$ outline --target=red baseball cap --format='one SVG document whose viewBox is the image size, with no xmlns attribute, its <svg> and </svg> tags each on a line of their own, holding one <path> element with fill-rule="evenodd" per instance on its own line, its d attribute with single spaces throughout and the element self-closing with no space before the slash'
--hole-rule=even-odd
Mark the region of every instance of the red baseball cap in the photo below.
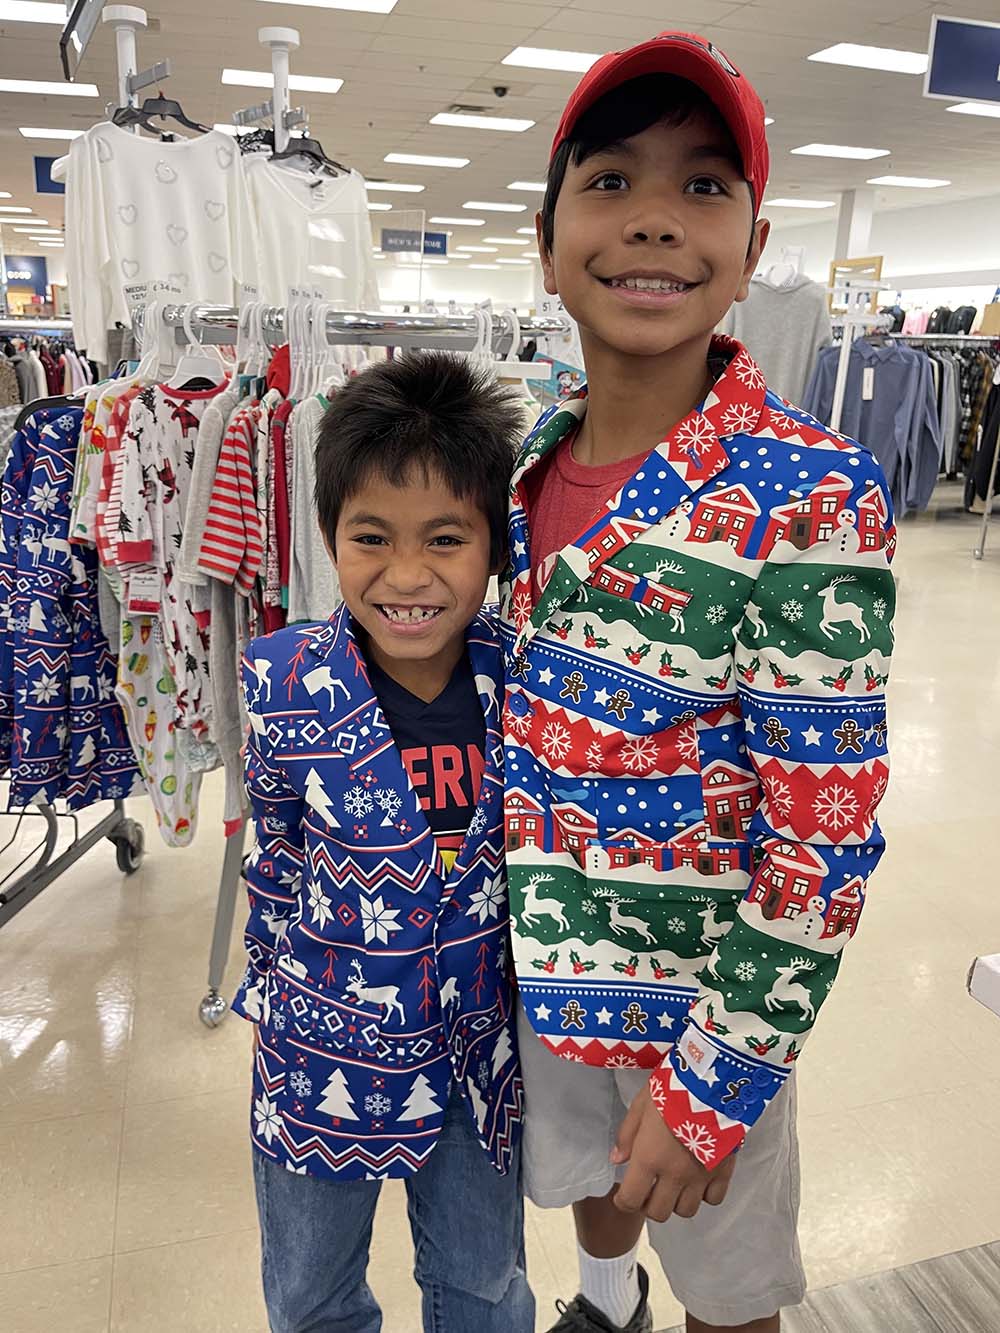
<svg viewBox="0 0 1000 1333">
<path fill-rule="evenodd" d="M 765 108 L 754 88 L 716 45 L 696 34 L 668 31 L 627 50 L 604 55 L 587 71 L 567 103 L 552 145 L 552 157 L 572 132 L 580 117 L 603 96 L 626 82 L 647 74 L 667 74 L 682 78 L 697 86 L 715 106 L 733 135 L 742 159 L 745 177 L 752 188 L 755 212 L 759 211 L 769 172 L 769 152 L 764 124 Z"/>
</svg>

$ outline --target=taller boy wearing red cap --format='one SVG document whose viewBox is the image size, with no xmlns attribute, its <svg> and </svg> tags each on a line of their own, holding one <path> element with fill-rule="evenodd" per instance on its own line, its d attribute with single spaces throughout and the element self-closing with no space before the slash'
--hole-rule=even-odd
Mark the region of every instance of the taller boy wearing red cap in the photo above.
<svg viewBox="0 0 1000 1333">
<path fill-rule="evenodd" d="M 647 1278 L 634 1259 L 644 1220 L 691 1330 L 778 1330 L 780 1307 L 802 1300 L 805 1285 L 797 1247 L 798 1168 L 792 1071 L 858 922 L 867 882 L 884 846 L 874 815 L 887 781 L 884 688 L 891 645 L 893 520 L 886 483 L 872 455 L 771 393 L 745 348 L 712 333 L 734 300 L 744 300 L 769 230 L 758 214 L 769 168 L 762 102 L 720 51 L 694 35 L 670 33 L 596 63 L 572 96 L 556 137 L 538 235 L 547 291 L 558 294 L 579 325 L 589 387 L 542 418 L 527 441 L 512 483 L 511 568 L 503 591 L 509 685 L 505 705 L 507 846 L 526 1090 L 525 1189 L 540 1206 L 575 1206 L 583 1288 L 554 1328 L 579 1332 L 651 1329 Z"/>
</svg>

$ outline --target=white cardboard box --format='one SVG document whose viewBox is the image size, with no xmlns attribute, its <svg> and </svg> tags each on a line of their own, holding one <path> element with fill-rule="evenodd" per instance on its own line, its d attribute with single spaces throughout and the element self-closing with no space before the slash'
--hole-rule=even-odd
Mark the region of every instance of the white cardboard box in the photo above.
<svg viewBox="0 0 1000 1333">
<path fill-rule="evenodd" d="M 974 960 L 968 976 L 968 988 L 970 995 L 995 1013 L 1000 1017 L 1000 953 L 978 957 Z"/>
</svg>

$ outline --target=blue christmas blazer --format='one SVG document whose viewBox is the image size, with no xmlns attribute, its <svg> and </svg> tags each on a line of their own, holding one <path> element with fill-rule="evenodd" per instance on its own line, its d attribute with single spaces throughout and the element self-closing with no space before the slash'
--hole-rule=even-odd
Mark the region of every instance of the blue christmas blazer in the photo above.
<svg viewBox="0 0 1000 1333">
<path fill-rule="evenodd" d="M 471 624 L 466 641 L 486 717 L 485 769 L 476 809 L 451 874 L 447 873 L 368 677 L 346 606 L 327 622 L 292 626 L 250 644 L 242 669 L 250 724 L 245 775 L 258 839 L 247 865 L 250 911 L 245 940 L 250 962 L 233 1008 L 258 1025 L 251 1126 L 254 1145 L 268 1157 L 303 1175 L 349 1180 L 407 1177 L 419 1169 L 436 1144 L 453 1080 L 458 1085 L 490 1162 L 506 1174 L 519 1133 L 523 1100 L 512 1011 L 503 835 L 502 660 L 494 626 L 483 616 Z"/>
</svg>

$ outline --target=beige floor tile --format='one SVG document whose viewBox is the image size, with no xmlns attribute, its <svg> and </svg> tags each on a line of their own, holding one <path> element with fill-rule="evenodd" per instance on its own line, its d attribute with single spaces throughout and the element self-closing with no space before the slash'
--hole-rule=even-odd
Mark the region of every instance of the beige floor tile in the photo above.
<svg viewBox="0 0 1000 1333">
<path fill-rule="evenodd" d="M 231 1013 L 218 1030 L 207 1029 L 200 1021 L 190 988 L 161 993 L 142 994 L 137 1001 L 128 1065 L 126 1097 L 130 1106 L 164 1101 L 178 1096 L 239 1090 L 249 1097 L 253 1030 L 251 1025 Z"/>
<path fill-rule="evenodd" d="M 188 989 L 192 997 L 194 1010 L 207 988 L 209 957 L 214 924 L 214 902 L 208 909 L 182 909 L 142 921 L 139 933 L 136 963 L 136 989 L 139 996 L 156 996 L 162 992 Z M 246 916 L 245 898 L 238 903 L 230 940 L 230 951 L 223 992 L 230 998 L 245 968 L 242 937 Z"/>
<path fill-rule="evenodd" d="M 407 1216 L 405 1187 L 403 1181 L 386 1181 L 382 1190 L 375 1220 L 368 1275 L 369 1284 L 383 1311 L 385 1333 L 395 1330 L 417 1330 L 421 1327 L 420 1304 L 420 1291 L 413 1277 L 413 1245 Z"/>
<path fill-rule="evenodd" d="M 219 1234 L 227 1231 L 252 1229 L 256 1224 L 248 1134 L 250 1099 L 248 1089 L 184 1097 L 158 1104 L 126 1107 L 122 1151 L 118 1211 L 114 1250 L 119 1253 Z"/>
<path fill-rule="evenodd" d="M 261 1292 L 259 1238 L 255 1229 L 116 1255 L 109 1333 L 167 1333 L 168 1329 L 188 1333 L 266 1333 L 268 1324 Z"/>
<path fill-rule="evenodd" d="M 78 1333 L 107 1333 L 111 1290 L 112 1258 L 107 1257 L 12 1273 L 0 1277 L 0 1327 L 10 1333 L 52 1333 L 56 1330 Z"/>
<path fill-rule="evenodd" d="M 121 1129 L 121 1113 L 105 1113 L 19 1125 L 5 1129 L 3 1151 L 0 1161 L 0 1272 L 9 1272 L 100 1257 L 111 1253 Z"/>
</svg>

